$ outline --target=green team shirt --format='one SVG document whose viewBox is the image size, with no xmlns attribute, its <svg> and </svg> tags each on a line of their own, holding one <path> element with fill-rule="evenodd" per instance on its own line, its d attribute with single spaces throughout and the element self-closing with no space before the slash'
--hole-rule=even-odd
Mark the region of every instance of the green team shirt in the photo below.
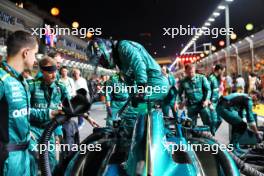
<svg viewBox="0 0 264 176">
<path fill-rule="evenodd" d="M 191 80 L 189 77 L 185 77 L 184 79 L 180 81 L 180 85 L 179 85 L 177 102 L 180 103 L 183 101 L 183 92 L 185 95 L 186 100 L 187 98 L 187 104 L 196 104 L 201 103 L 201 102 L 206 100 L 210 100 L 211 92 L 210 86 L 208 81 L 206 77 L 205 76 L 200 74 L 196 74 Z"/>
<path fill-rule="evenodd" d="M 211 102 L 216 103 L 218 101 L 219 97 L 219 90 L 220 82 L 216 75 L 214 74 L 210 74 L 208 78 L 209 84 L 210 84 L 211 92 L 211 96 L 210 98 Z"/>
</svg>

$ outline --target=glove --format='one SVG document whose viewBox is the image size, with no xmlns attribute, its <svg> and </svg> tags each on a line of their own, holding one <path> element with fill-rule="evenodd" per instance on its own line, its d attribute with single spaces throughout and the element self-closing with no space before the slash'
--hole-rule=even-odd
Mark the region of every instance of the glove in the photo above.
<svg viewBox="0 0 264 176">
<path fill-rule="evenodd" d="M 263 139 L 263 133 L 259 132 L 256 134 L 257 143 L 261 143 Z"/>
<path fill-rule="evenodd" d="M 112 111 L 110 106 L 108 106 L 106 107 L 107 113 L 108 115 L 112 117 Z"/>
<path fill-rule="evenodd" d="M 147 87 L 146 83 L 139 83 L 138 86 L 138 90 L 140 90 L 140 92 L 139 92 L 135 95 L 134 96 L 132 99 L 132 105 L 133 107 L 137 107 L 139 103 L 144 101 L 145 93 L 146 95 L 145 90 L 146 85 Z M 144 92 L 143 90 L 144 87 Z"/>
<path fill-rule="evenodd" d="M 144 98 L 144 94 L 137 94 L 132 98 L 132 102 L 131 102 L 133 107 L 135 107 L 136 108 L 140 102 L 143 102 Z"/>
<path fill-rule="evenodd" d="M 215 134 L 216 130 L 215 125 L 211 125 L 210 127 L 210 131 L 213 136 L 215 136 Z"/>
</svg>

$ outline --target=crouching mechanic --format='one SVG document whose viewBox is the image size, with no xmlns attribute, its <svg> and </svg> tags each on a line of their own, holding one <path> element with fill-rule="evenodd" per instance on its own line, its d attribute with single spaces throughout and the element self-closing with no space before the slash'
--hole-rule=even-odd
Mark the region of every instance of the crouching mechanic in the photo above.
<svg viewBox="0 0 264 176">
<path fill-rule="evenodd" d="M 23 78 L 21 74 L 26 68 L 32 70 L 35 59 L 35 55 L 38 51 L 38 42 L 36 38 L 29 33 L 22 31 L 16 31 L 7 38 L 7 60 L 0 64 L 0 136 L 0 175 L 7 176 L 21 175 L 26 176 L 30 176 L 30 156 L 28 146 L 30 139 L 30 127 L 29 118 L 30 100 L 30 96 L 27 83 Z"/>
<path fill-rule="evenodd" d="M 250 95 L 241 93 L 233 93 L 229 95 L 220 98 L 219 102 L 217 106 L 216 110 L 218 114 L 219 115 L 232 126 L 231 137 L 230 145 L 231 144 L 233 144 L 234 149 L 234 153 L 238 155 L 238 156 L 244 153 L 240 148 L 239 144 L 239 140 L 240 138 L 247 129 L 247 126 L 255 133 L 257 141 L 261 142 L 263 135 L 262 133 L 258 131 L 256 124 L 256 123 L 252 109 L 253 107 L 253 101 L 257 101 L 258 99 L 258 93 L 253 91 Z"/>
<path fill-rule="evenodd" d="M 222 121 L 221 117 L 216 113 L 216 109 L 215 111 L 220 95 L 219 97 L 219 90 L 221 79 L 225 69 L 224 68 L 222 65 L 218 64 L 216 65 L 215 65 L 213 73 L 208 76 L 208 80 L 210 85 L 211 90 L 210 105 L 211 117 L 213 120 L 211 121 L 215 123 L 212 124 L 212 130 L 213 134 L 215 133 L 220 126 Z"/>
<path fill-rule="evenodd" d="M 148 100 L 152 101 L 163 100 L 167 95 L 169 86 L 168 81 L 166 77 L 162 75 L 161 68 L 145 49 L 143 46 L 138 43 L 132 41 L 124 40 L 118 41 L 106 40 L 97 38 L 89 42 L 87 50 L 87 54 L 90 59 L 96 64 L 100 64 L 105 68 L 112 69 L 117 66 L 122 73 L 124 73 L 125 82 L 128 86 L 132 86 L 136 85 L 139 91 L 133 97 L 132 102 L 132 106 L 137 107 L 138 103 Z M 127 111 L 121 115 L 121 122 L 122 126 L 132 132 L 134 125 L 138 113 L 143 111 L 138 109 L 134 112 L 130 111 L 127 114 Z M 130 92 L 131 89 L 129 89 L 129 94 L 134 92 Z M 146 108 L 142 108 L 145 112 Z M 139 109 L 143 106 L 138 106 Z"/>
<path fill-rule="evenodd" d="M 56 80 L 56 62 L 51 58 L 46 56 L 40 60 L 39 64 L 42 74 L 40 78 L 30 81 L 29 80 L 29 85 L 31 96 L 31 110 L 30 119 L 32 140 L 31 141 L 31 149 L 36 152 L 35 150 L 40 148 L 36 147 L 40 140 L 40 138 L 46 126 L 54 117 L 62 112 L 60 108 L 62 102 L 66 99 L 71 99 L 64 84 Z M 53 135 L 50 141 L 49 159 L 50 163 L 51 171 L 54 171 L 56 165 L 57 165 L 54 134 Z M 54 133 L 56 134 L 62 134 L 61 128 L 57 128 Z M 35 159 L 36 171 L 38 161 L 35 157 Z"/>
<path fill-rule="evenodd" d="M 192 119 L 195 127 L 197 120 L 199 114 L 201 118 L 203 123 L 203 124 L 208 125 L 210 128 L 212 133 L 213 133 L 212 129 L 212 125 L 209 107 L 208 107 L 210 100 L 211 91 L 210 86 L 207 79 L 204 75 L 198 74 L 196 74 L 195 70 L 195 66 L 191 64 L 187 64 L 186 66 L 185 64 L 185 69 L 186 77 L 180 81 L 178 92 L 178 96 L 177 101 L 179 105 L 179 107 L 181 110 L 185 104 L 187 108 L 188 117 Z M 186 100 L 186 104 L 183 100 L 183 93 L 184 93 Z"/>
<path fill-rule="evenodd" d="M 129 95 L 127 91 L 123 76 L 121 73 L 117 73 L 119 74 L 112 75 L 108 81 L 106 83 L 105 93 L 106 99 L 107 119 L 106 117 L 106 126 L 110 126 L 109 127 L 113 126 L 113 120 L 115 120 L 118 112 L 125 104 L 128 99 Z"/>
</svg>

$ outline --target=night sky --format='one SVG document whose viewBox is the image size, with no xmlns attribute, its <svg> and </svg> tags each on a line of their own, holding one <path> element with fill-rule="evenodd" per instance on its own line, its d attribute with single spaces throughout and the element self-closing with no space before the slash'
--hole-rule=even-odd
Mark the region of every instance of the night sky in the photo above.
<svg viewBox="0 0 264 176">
<path fill-rule="evenodd" d="M 156 57 L 165 56 L 176 56 L 192 37 L 193 36 L 179 36 L 173 39 L 169 35 L 164 36 L 164 27 L 169 28 L 177 27 L 181 25 L 185 26 L 190 25 L 194 27 L 201 27 L 222 0 L 96 0 L 92 1 L 86 0 L 76 0 L 72 1 L 60 0 L 24 0 L 23 2 L 29 1 L 35 4 L 40 8 L 49 12 L 52 7 L 57 6 L 60 10 L 59 19 L 69 25 L 74 21 L 80 22 L 80 27 L 93 28 L 102 27 L 102 37 L 108 37 L 112 36 L 115 39 L 127 39 L 137 41 L 144 45 L 151 54 Z M 247 36 L 264 28 L 264 0 L 234 0 L 230 7 L 230 27 L 234 28 L 234 32 L 238 34 L 238 40 Z M 217 43 L 222 38 L 214 39 L 209 36 L 200 38 L 197 45 L 207 42 L 211 42 L 220 49 Z M 211 27 L 224 27 L 225 22 L 224 17 L 224 11 L 222 11 L 221 16 L 217 17 L 216 20 Z M 254 24 L 254 31 L 249 32 L 245 30 L 245 25 L 250 22 Z M 157 54 L 153 55 L 156 50 Z"/>
</svg>

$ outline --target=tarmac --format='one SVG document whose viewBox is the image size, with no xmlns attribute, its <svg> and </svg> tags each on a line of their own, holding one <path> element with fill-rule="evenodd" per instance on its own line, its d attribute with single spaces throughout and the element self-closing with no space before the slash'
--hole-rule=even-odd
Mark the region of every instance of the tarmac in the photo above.
<svg viewBox="0 0 264 176">
<path fill-rule="evenodd" d="M 100 126 L 105 127 L 106 110 L 104 104 L 100 102 L 98 102 L 93 104 L 90 111 L 90 115 L 93 119 L 97 121 L 97 122 Z M 229 125 L 224 121 L 223 122 L 219 128 L 219 129 L 216 134 L 216 139 L 220 140 L 218 141 L 224 144 L 228 144 L 229 139 L 228 138 Z M 87 121 L 85 121 L 85 125 L 83 127 L 80 131 L 80 139 L 81 141 L 91 134 L 92 134 L 93 128 Z M 199 124 L 201 125 L 202 123 L 199 119 L 198 121 L 198 126 Z"/>
</svg>

